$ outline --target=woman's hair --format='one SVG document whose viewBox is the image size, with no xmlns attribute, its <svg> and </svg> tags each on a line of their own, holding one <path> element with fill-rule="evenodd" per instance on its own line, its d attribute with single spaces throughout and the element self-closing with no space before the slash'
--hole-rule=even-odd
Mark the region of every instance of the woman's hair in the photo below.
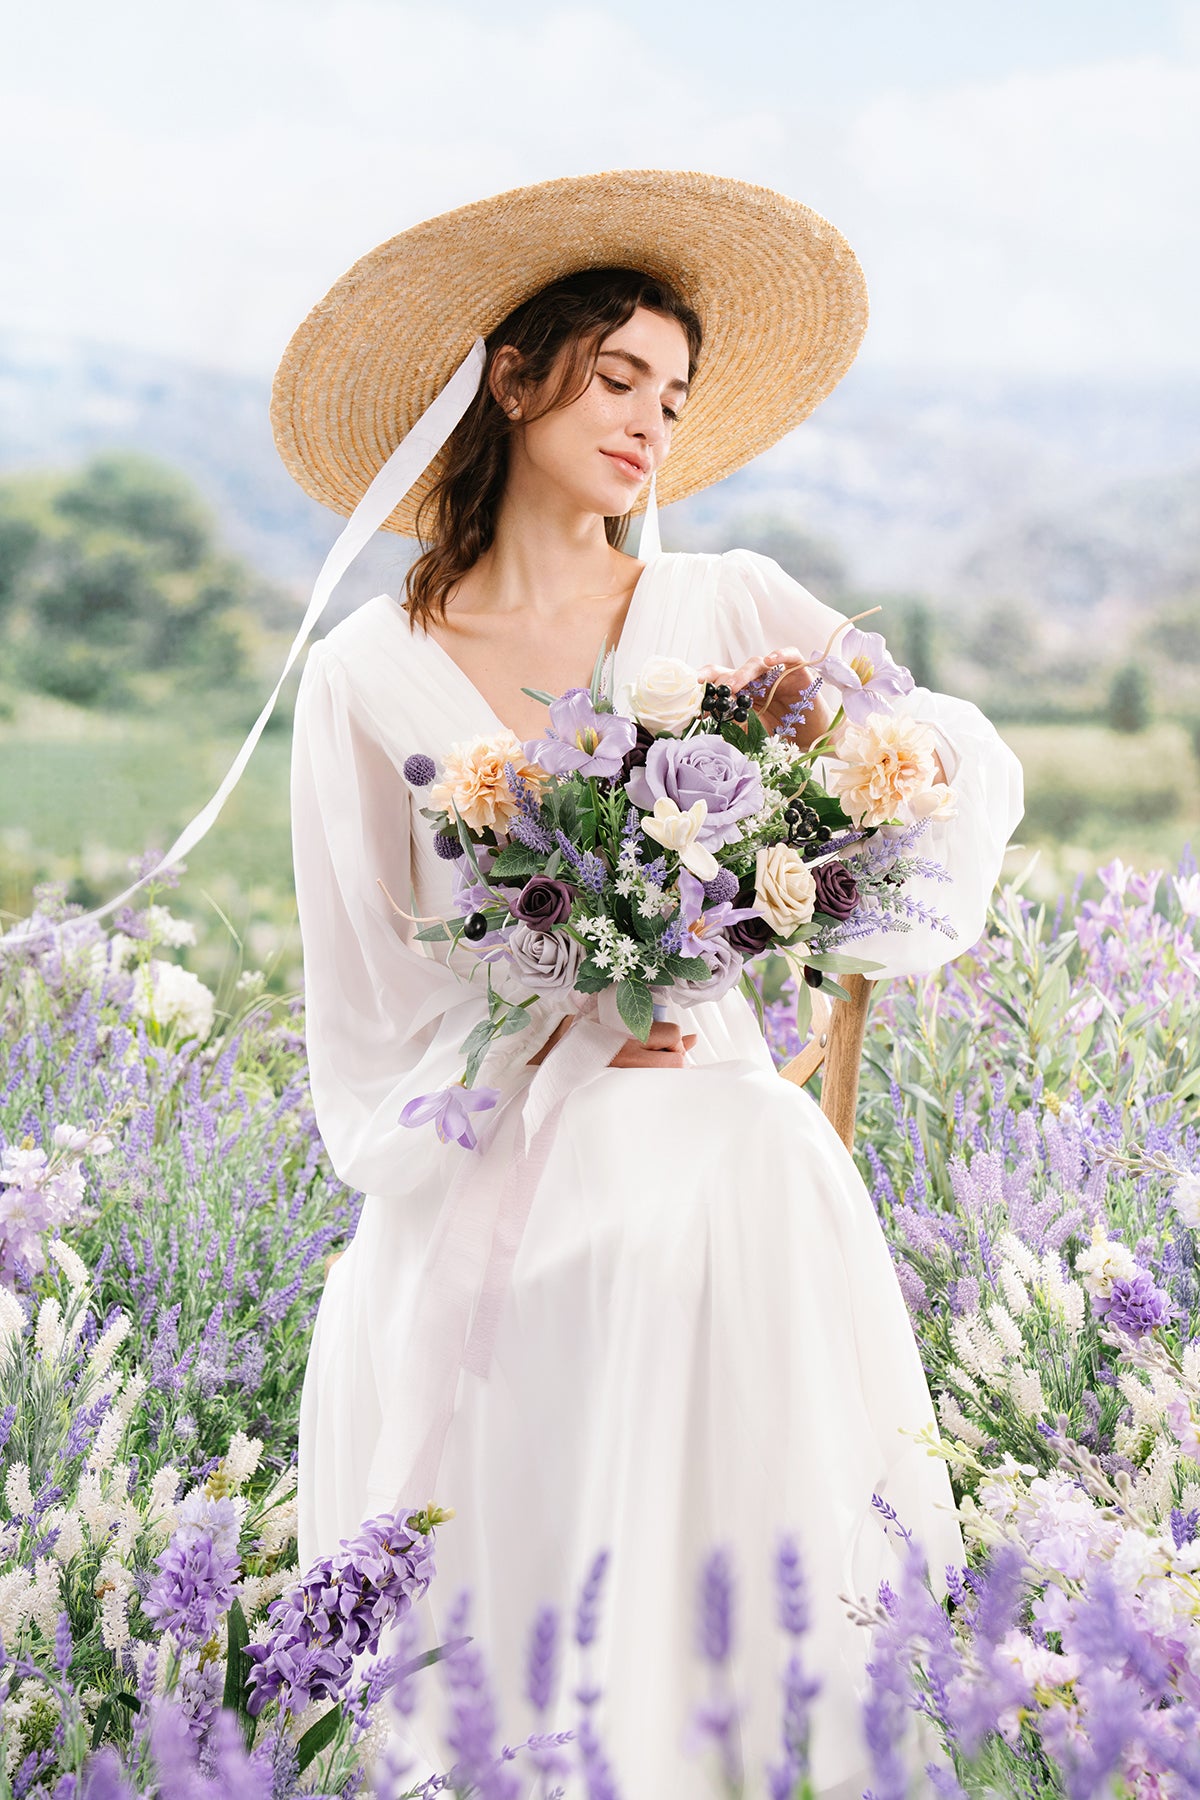
<svg viewBox="0 0 1200 1800">
<path fill-rule="evenodd" d="M 501 367 L 498 379 L 508 405 L 526 383 L 533 388 L 545 383 L 561 351 L 566 350 L 557 381 L 534 412 L 523 398 L 522 424 L 576 400 L 590 382 L 601 343 L 641 307 L 678 320 L 686 335 L 689 349 L 688 381 L 693 377 L 701 348 L 702 328 L 696 312 L 664 281 L 631 268 L 598 268 L 562 276 L 517 307 L 486 338 L 487 361 L 478 392 L 448 442 L 445 469 L 418 509 L 417 530 L 423 549 L 406 574 L 410 628 L 437 616 L 444 621 L 446 595 L 493 541 L 499 507 L 508 475 L 510 437 L 515 425 L 491 391 L 489 379 L 498 348 L 512 344 L 520 355 Z M 606 536 L 610 545 L 621 547 L 628 531 L 629 514 L 605 517 Z M 424 524 L 432 517 L 432 539 L 426 539 Z"/>
</svg>

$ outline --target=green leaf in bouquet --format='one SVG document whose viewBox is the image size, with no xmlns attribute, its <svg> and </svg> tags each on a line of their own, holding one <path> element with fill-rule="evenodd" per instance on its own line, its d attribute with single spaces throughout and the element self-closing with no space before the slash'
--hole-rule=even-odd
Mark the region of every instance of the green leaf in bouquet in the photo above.
<svg viewBox="0 0 1200 1800">
<path fill-rule="evenodd" d="M 810 966 L 826 972 L 835 973 L 859 973 L 868 975 L 882 967 L 881 963 L 838 952 L 813 953 L 805 959 Z"/>
<path fill-rule="evenodd" d="M 589 686 L 590 699 L 593 708 L 598 710 L 602 697 L 602 679 L 605 660 L 608 653 L 606 644 L 602 644 L 596 658 Z"/>
<path fill-rule="evenodd" d="M 534 699 L 547 705 L 551 704 L 559 697 L 546 691 L 529 687 L 523 687 L 522 691 Z"/>
<path fill-rule="evenodd" d="M 752 709 L 745 723 L 745 731 L 749 752 L 753 754 L 760 750 L 767 740 L 769 734 L 761 718 Z"/>
<path fill-rule="evenodd" d="M 425 807 L 418 808 L 420 815 L 428 820 L 437 822 L 447 827 L 452 823 L 450 817 L 444 809 L 436 809 Z"/>
<path fill-rule="evenodd" d="M 497 1036 L 503 1036 L 510 1035 L 527 1027 L 529 1020 L 527 1008 L 532 1000 L 531 996 L 531 1001 L 522 1003 L 509 1009 L 500 1020 L 497 1030 Z"/>
<path fill-rule="evenodd" d="M 470 1032 L 460 1048 L 467 1058 L 463 1079 L 463 1085 L 468 1088 L 473 1085 L 481 1064 L 498 1030 L 493 1020 L 479 1022 Z"/>
<path fill-rule="evenodd" d="M 665 960 L 664 966 L 666 973 L 674 979 L 688 981 L 703 981 L 711 972 L 708 964 L 703 957 L 685 957 L 678 955 L 669 955 Z"/>
<path fill-rule="evenodd" d="M 520 843 L 510 843 L 496 855 L 489 874 L 492 879 L 502 879 L 512 877 L 528 877 L 542 872 L 542 854 Z"/>
<path fill-rule="evenodd" d="M 573 984 L 576 990 L 583 993 L 599 992 L 612 985 L 612 973 L 585 959 L 578 970 Z"/>
<path fill-rule="evenodd" d="M 762 998 L 758 985 L 751 977 L 747 971 L 743 970 L 739 982 L 740 987 L 755 1009 L 760 1030 L 764 1028 L 764 1011 Z"/>
<path fill-rule="evenodd" d="M 823 979 L 821 991 L 828 996 L 847 1001 L 851 999 L 851 993 L 830 977 Z"/>
<path fill-rule="evenodd" d="M 632 1034 L 645 1044 L 648 1039 L 653 1019 L 653 999 L 650 988 L 645 982 L 627 977 L 617 983 L 616 992 L 618 1011 Z"/>
<path fill-rule="evenodd" d="M 556 845 L 547 860 L 543 872 L 548 878 L 557 875 L 563 861 L 562 850 Z"/>
<path fill-rule="evenodd" d="M 795 983 L 796 995 L 795 1016 L 796 1026 L 802 1042 L 812 1033 L 812 991 L 802 978 Z"/>
<path fill-rule="evenodd" d="M 423 927 L 415 933 L 415 939 L 419 941 L 440 942 L 450 938 L 452 934 L 443 922 L 439 921 Z"/>
</svg>

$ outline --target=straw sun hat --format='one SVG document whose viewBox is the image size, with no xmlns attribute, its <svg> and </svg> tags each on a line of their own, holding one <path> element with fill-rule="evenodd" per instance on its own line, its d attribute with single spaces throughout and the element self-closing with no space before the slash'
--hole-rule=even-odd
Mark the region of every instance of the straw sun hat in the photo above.
<svg viewBox="0 0 1200 1800">
<path fill-rule="evenodd" d="M 846 374 L 868 322 L 865 282 L 856 256 L 837 229 L 806 206 L 765 187 L 690 171 L 626 170 L 549 181 L 508 191 L 434 217 L 385 241 L 359 259 L 312 309 L 289 341 L 274 378 L 270 414 L 276 445 L 289 472 L 307 493 L 340 514 L 350 515 L 381 466 L 447 382 L 476 337 L 486 337 L 522 302 L 561 276 L 590 267 L 627 266 L 667 280 L 700 315 L 705 337 L 696 377 L 656 485 L 659 503 L 679 500 L 721 479 L 773 444 L 804 419 Z M 385 520 L 385 528 L 414 537 L 417 508 L 445 465 L 443 450 Z M 641 512 L 648 498 L 644 489 L 631 510 Z"/>
</svg>

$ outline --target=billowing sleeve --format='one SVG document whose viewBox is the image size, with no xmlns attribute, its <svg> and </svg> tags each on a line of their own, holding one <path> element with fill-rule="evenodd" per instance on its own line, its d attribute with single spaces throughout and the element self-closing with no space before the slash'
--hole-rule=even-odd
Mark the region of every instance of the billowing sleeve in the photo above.
<svg viewBox="0 0 1200 1800">
<path fill-rule="evenodd" d="M 295 706 L 291 770 L 291 811 L 294 872 L 304 962 L 307 1050 L 316 1120 L 333 1167 L 347 1185 L 380 1197 L 401 1196 L 433 1151 L 447 1156 L 432 1127 L 417 1130 L 400 1126 L 399 1115 L 408 1100 L 459 1079 L 464 1063 L 462 1042 L 487 1010 L 483 970 L 469 983 L 412 940 L 417 927 L 394 913 L 378 882 L 410 912 L 412 803 L 408 784 L 334 648 L 319 640 L 308 651 Z"/>
<path fill-rule="evenodd" d="M 918 920 L 906 931 L 883 931 L 854 940 L 847 952 L 882 965 L 873 978 L 926 973 L 972 947 L 983 933 L 989 900 L 999 875 L 1005 848 L 1024 811 L 1021 763 L 979 709 L 969 702 L 918 687 L 892 704 L 933 727 L 946 779 L 956 794 L 957 808 L 954 818 L 930 821 L 917 846 L 920 856 L 943 867 L 950 880 L 914 878 L 906 891 L 943 918 L 953 935 Z M 812 657 L 825 653 L 832 635 L 846 625 L 846 617 L 821 602 L 770 558 L 741 548 L 724 558 L 732 581 L 729 624 L 733 634 L 731 650 L 741 658 L 792 645 Z M 878 620 L 870 620 L 863 629 L 881 629 Z"/>
</svg>

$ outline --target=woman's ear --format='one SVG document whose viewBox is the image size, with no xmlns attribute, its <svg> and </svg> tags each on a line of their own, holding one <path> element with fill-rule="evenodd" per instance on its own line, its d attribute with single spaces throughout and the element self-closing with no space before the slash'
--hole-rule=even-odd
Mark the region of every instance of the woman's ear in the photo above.
<svg viewBox="0 0 1200 1800">
<path fill-rule="evenodd" d="M 489 386 L 492 396 L 511 420 L 516 421 L 520 419 L 520 383 L 517 373 L 521 359 L 519 350 L 513 345 L 501 345 L 495 353 L 489 373 Z"/>
</svg>

